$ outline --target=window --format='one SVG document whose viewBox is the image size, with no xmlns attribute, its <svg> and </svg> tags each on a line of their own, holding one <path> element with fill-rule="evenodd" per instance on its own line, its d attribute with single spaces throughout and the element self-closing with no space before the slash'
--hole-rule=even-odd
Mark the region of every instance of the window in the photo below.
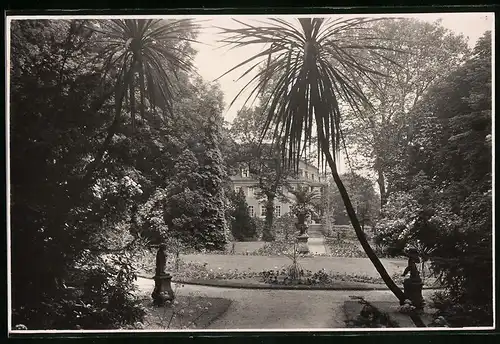
<svg viewBox="0 0 500 344">
<path fill-rule="evenodd" d="M 315 174 L 311 174 L 311 177 L 314 182 L 315 179 Z"/>
<path fill-rule="evenodd" d="M 255 213 L 254 215 L 254 207 L 252 206 L 248 206 L 248 211 L 250 216 L 253 217 L 254 217 Z"/>
<path fill-rule="evenodd" d="M 261 216 L 264 217 L 266 216 L 266 209 L 264 205 L 262 205 L 261 208 Z"/>
<path fill-rule="evenodd" d="M 248 194 L 249 196 L 253 196 L 254 194 L 254 188 L 252 187 L 248 187 Z"/>
<path fill-rule="evenodd" d="M 236 186 L 235 188 L 235 192 L 238 193 L 239 193 L 240 189 L 241 191 L 241 186 Z"/>
<path fill-rule="evenodd" d="M 306 171 L 305 174 L 305 178 L 308 179 L 309 179 L 309 172 Z"/>
<path fill-rule="evenodd" d="M 314 187 L 311 186 L 310 188 L 310 192 L 314 192 Z"/>
<path fill-rule="evenodd" d="M 302 177 L 304 176 L 304 172 L 301 168 L 299 171 L 299 176 Z"/>
<path fill-rule="evenodd" d="M 245 168 L 241 170 L 241 175 L 244 179 L 245 178 L 249 177 L 249 170 L 246 168 Z"/>
<path fill-rule="evenodd" d="M 279 206 L 275 206 L 275 215 L 278 217 L 282 216 L 281 215 L 281 206 L 277 205 Z"/>
</svg>

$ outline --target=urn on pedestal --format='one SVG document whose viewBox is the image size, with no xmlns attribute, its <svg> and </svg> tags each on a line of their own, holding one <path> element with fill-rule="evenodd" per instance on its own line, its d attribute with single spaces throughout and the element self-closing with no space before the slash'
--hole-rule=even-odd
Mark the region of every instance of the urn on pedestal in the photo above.
<svg viewBox="0 0 500 344">
<path fill-rule="evenodd" d="M 168 273 L 165 272 L 166 264 L 166 252 L 165 254 L 166 244 L 161 244 L 158 249 L 156 257 L 156 266 L 154 279 L 155 283 L 155 287 L 151 295 L 155 305 L 159 306 L 164 305 L 166 301 L 172 301 L 175 297 L 174 293 L 172 289 L 171 282 L 172 276 Z"/>
</svg>

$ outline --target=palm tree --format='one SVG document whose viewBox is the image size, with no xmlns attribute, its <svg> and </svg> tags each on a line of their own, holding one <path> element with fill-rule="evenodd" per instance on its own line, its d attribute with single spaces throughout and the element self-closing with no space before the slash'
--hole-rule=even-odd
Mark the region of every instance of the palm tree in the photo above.
<svg viewBox="0 0 500 344">
<path fill-rule="evenodd" d="M 136 112 L 140 112 L 141 119 L 154 118 L 162 120 L 165 115 L 172 112 L 172 102 L 175 92 L 175 82 L 179 73 L 190 73 L 193 67 L 189 42 L 193 40 L 197 26 L 191 19 L 172 20 L 152 19 L 88 20 L 81 23 L 71 23 L 72 28 L 79 25 L 86 30 L 85 37 L 92 39 L 95 47 L 95 54 L 90 59 L 89 64 L 93 64 L 97 75 L 101 74 L 102 96 L 93 108 L 96 112 L 108 101 L 113 102 L 113 116 L 110 124 L 105 131 L 104 140 L 93 155 L 92 161 L 88 164 L 80 177 L 69 184 L 67 201 L 61 205 L 53 226 L 57 228 L 63 226 L 71 210 L 77 207 L 83 194 L 91 185 L 97 170 L 101 168 L 105 156 L 115 136 L 128 120 L 133 129 L 136 125 Z"/>
<path fill-rule="evenodd" d="M 271 19 L 256 26 L 235 20 L 243 27 L 239 28 L 221 28 L 223 34 L 228 36 L 220 41 L 237 48 L 257 44 L 266 46 L 264 50 L 231 68 L 226 74 L 246 65 L 248 67 L 241 77 L 247 75 L 259 66 L 265 66 L 245 86 L 237 96 L 241 95 L 248 87 L 253 87 L 247 100 L 251 97 L 264 91 L 271 77 L 279 75 L 270 92 L 270 96 L 265 105 L 266 118 L 263 134 L 273 129 L 274 136 L 280 144 L 283 159 L 298 169 L 299 160 L 305 148 L 310 146 L 313 138 L 317 138 L 319 159 L 322 166 L 326 160 L 344 203 L 347 213 L 362 247 L 387 286 L 402 303 L 405 298 L 403 291 L 395 284 L 364 236 L 353 205 L 337 170 L 337 153 L 342 145 L 341 114 L 341 102 L 359 111 L 358 104 L 370 105 L 358 82 L 361 78 L 374 84 L 373 75 L 385 76 L 369 66 L 379 59 L 390 59 L 383 54 L 388 48 L 372 43 L 376 37 L 367 33 L 366 26 L 370 23 L 381 19 L 370 19 L 366 18 L 344 19 L 301 18 L 293 23 L 282 19 Z M 417 315 L 411 317 L 417 326 L 425 326 Z"/>
<path fill-rule="evenodd" d="M 192 58 L 185 43 L 193 40 L 193 31 L 197 28 L 191 19 L 172 20 L 152 19 L 118 19 L 92 22 L 86 27 L 96 34 L 96 42 L 99 46 L 96 61 L 102 65 L 102 71 L 103 79 L 111 77 L 114 87 L 114 118 L 107 131 L 105 139 L 97 153 L 93 162 L 87 170 L 84 179 L 89 179 L 100 163 L 104 154 L 123 120 L 123 111 L 124 99 L 128 103 L 130 110 L 130 117 L 132 128 L 136 126 L 136 112 L 138 107 L 142 119 L 146 118 L 146 110 L 156 115 L 161 119 L 165 112 L 172 112 L 171 102 L 174 97 L 174 84 L 179 72 L 189 72 L 193 70 Z"/>
<path fill-rule="evenodd" d="M 193 69 L 192 59 L 187 42 L 193 41 L 194 30 L 198 27 L 191 19 L 172 20 L 153 19 L 116 19 L 87 21 L 82 24 L 93 36 L 96 53 L 92 60 L 101 75 L 102 84 L 111 84 L 111 91 L 104 93 L 104 101 L 114 97 L 114 112 L 113 119 L 106 131 L 105 139 L 94 155 L 93 161 L 88 165 L 81 179 L 70 189 L 74 199 L 89 186 L 96 171 L 101 166 L 103 158 L 119 128 L 127 120 L 125 116 L 130 114 L 129 118 L 132 129 L 137 125 L 136 112 L 139 112 L 143 120 L 152 114 L 161 120 L 166 113 L 172 113 L 171 103 L 174 96 L 175 80 L 180 72 L 190 73 Z M 129 112 L 123 111 L 124 105 L 128 106 Z M 68 202 L 68 207 L 73 206 Z"/>
</svg>

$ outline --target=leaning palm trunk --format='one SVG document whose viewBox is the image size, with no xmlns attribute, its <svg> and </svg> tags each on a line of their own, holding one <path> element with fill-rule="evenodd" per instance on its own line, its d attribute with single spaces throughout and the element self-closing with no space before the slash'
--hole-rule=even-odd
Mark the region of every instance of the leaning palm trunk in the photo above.
<svg viewBox="0 0 500 344">
<path fill-rule="evenodd" d="M 364 251 L 387 286 L 399 300 L 402 304 L 406 298 L 404 293 L 396 284 L 392 279 L 379 259 L 369 244 L 364 234 L 349 196 L 337 170 L 336 164 L 329 150 L 328 142 L 324 139 L 322 143 L 327 162 L 331 170 L 334 181 L 337 186 L 345 206 L 348 216 L 355 231 L 357 237 Z M 420 317 L 416 314 L 410 314 L 411 319 L 417 327 L 425 327 L 425 325 Z"/>
</svg>

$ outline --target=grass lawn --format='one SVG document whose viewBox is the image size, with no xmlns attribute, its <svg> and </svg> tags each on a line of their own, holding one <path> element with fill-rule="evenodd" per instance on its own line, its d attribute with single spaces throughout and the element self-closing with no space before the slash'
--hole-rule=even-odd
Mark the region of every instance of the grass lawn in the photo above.
<svg viewBox="0 0 500 344">
<path fill-rule="evenodd" d="M 193 296 L 178 296 L 171 305 L 160 307 L 154 306 L 152 302 L 151 298 L 143 298 L 143 304 L 146 309 L 147 314 L 144 320 L 144 329 L 205 329 L 214 321 L 225 313 L 231 303 L 229 299 L 220 298 Z"/>
<path fill-rule="evenodd" d="M 187 255 L 181 255 L 182 262 L 200 265 L 205 265 L 208 270 L 212 269 L 215 272 L 221 271 L 225 272 L 238 270 L 240 272 L 253 272 L 257 273 L 264 270 L 279 269 L 291 265 L 291 260 L 286 257 L 274 257 L 262 256 L 240 255 L 197 254 L 196 254 L 191 254 Z M 299 265 L 304 269 L 315 272 L 324 268 L 325 269 L 340 274 L 364 275 L 370 277 L 378 278 L 379 276 L 369 259 L 365 258 L 331 257 L 308 257 L 299 259 Z M 390 275 L 402 273 L 408 263 L 403 259 L 397 259 L 381 258 L 381 261 Z M 151 277 L 154 273 L 155 259 L 153 254 L 142 262 L 143 267 L 141 274 Z M 167 265 L 167 270 L 173 274 L 175 279 L 176 274 L 171 261 Z"/>
<path fill-rule="evenodd" d="M 249 254 L 263 247 L 266 243 L 262 241 L 249 241 L 247 242 L 234 242 L 234 254 L 244 254 L 249 253 Z M 229 243 L 227 251 L 231 252 L 232 246 L 233 243 Z"/>
</svg>

